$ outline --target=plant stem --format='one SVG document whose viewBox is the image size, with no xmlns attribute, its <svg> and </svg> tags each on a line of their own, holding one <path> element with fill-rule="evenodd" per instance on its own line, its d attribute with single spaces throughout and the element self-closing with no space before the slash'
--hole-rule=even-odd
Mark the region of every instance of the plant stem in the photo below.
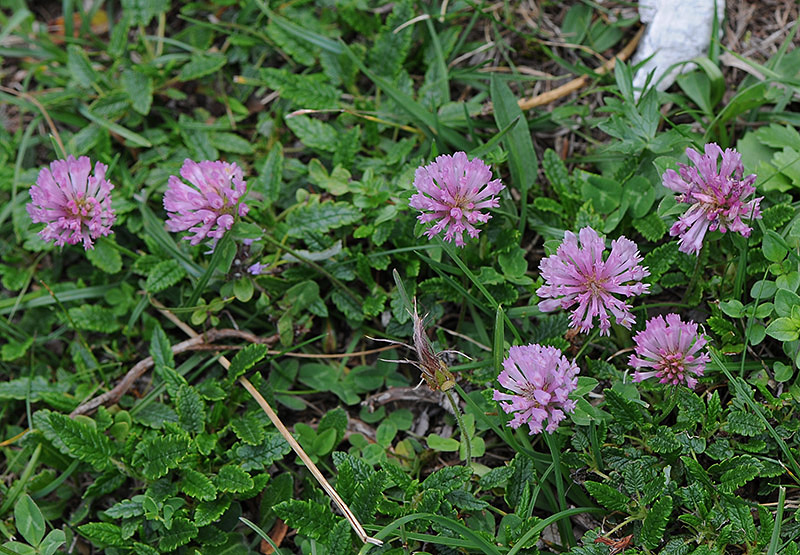
<svg viewBox="0 0 800 555">
<path fill-rule="evenodd" d="M 460 409 L 455 399 L 450 390 L 444 391 L 454 411 L 455 418 L 461 434 L 461 440 L 463 441 L 465 448 L 465 466 L 470 467 L 471 461 L 471 449 L 470 436 L 464 424 Z"/>
<path fill-rule="evenodd" d="M 551 454 L 557 492 L 559 509 L 562 512 L 567 509 L 560 458 L 560 445 L 558 439 L 551 434 L 544 432 L 542 434 L 547 444 Z M 571 547 L 577 546 L 569 519 L 559 520 L 558 526 L 562 541 L 567 545 Z"/>
</svg>

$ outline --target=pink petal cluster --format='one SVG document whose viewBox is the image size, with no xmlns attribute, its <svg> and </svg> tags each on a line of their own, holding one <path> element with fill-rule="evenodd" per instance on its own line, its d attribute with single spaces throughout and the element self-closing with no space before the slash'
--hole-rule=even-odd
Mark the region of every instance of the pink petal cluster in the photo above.
<svg viewBox="0 0 800 555">
<path fill-rule="evenodd" d="M 197 245 L 207 237 L 216 242 L 231 228 L 237 216 L 242 217 L 248 213 L 248 206 L 241 200 L 246 192 L 246 183 L 243 178 L 242 170 L 234 163 L 228 163 L 220 161 L 203 161 L 199 163 L 186 159 L 179 173 L 189 184 L 174 176 L 169 177 L 167 190 L 163 199 L 164 206 L 168 213 L 167 227 L 171 232 L 190 231 L 195 235 L 185 237 L 193 245 Z"/>
<path fill-rule="evenodd" d="M 44 241 L 54 241 L 57 246 L 82 242 L 85 250 L 94 249 L 94 239 L 109 235 L 116 218 L 112 205 L 110 192 L 114 187 L 106 178 L 107 166 L 99 162 L 95 164 L 93 175 L 90 158 L 83 156 L 76 160 L 71 154 L 64 160 L 53 161 L 49 168 L 42 168 L 35 183 L 30 190 L 31 202 L 25 207 L 34 223 L 46 223 L 45 228 L 38 233 Z"/>
<path fill-rule="evenodd" d="M 629 328 L 635 321 L 628 304 L 613 295 L 628 297 L 649 292 L 649 285 L 639 281 L 649 275 L 649 271 L 640 265 L 641 259 L 636 244 L 623 236 L 611 243 L 611 252 L 604 261 L 605 243 L 590 226 L 579 230 L 579 237 L 567 230 L 564 240 L 557 250 L 556 254 L 543 259 L 540 264 L 540 273 L 547 283 L 537 290 L 537 295 L 543 299 L 538 305 L 540 310 L 547 312 L 560 308 L 567 309 L 577 304 L 571 316 L 571 326 L 585 333 L 592 328 L 594 317 L 599 316 L 601 334 L 608 335 L 611 324 L 609 313 L 615 317 L 617 323 Z"/>
<path fill-rule="evenodd" d="M 662 176 L 663 185 L 678 193 L 677 201 L 692 205 L 670 229 L 670 235 L 679 237 L 679 251 L 697 255 L 701 250 L 703 239 L 707 231 L 734 231 L 748 238 L 752 228 L 743 223 L 742 218 L 751 219 L 760 218 L 760 197 L 744 202 L 744 198 L 754 194 L 756 175 L 752 174 L 743 178 L 743 166 L 740 153 L 732 149 L 727 149 L 723 152 L 716 143 L 705 144 L 704 156 L 690 147 L 686 149 L 686 154 L 696 167 L 692 167 L 679 163 L 679 173 L 669 168 Z M 721 155 L 721 162 L 718 169 L 717 161 Z"/>
<path fill-rule="evenodd" d="M 706 345 L 707 341 L 705 337 L 698 333 L 698 326 L 694 321 L 684 323 L 677 314 L 667 314 L 666 319 L 662 316 L 655 317 L 648 321 L 644 330 L 637 333 L 634 339 L 636 345 L 634 354 L 630 356 L 629 364 L 636 370 L 633 380 L 639 382 L 652 377 L 657 377 L 660 383 L 677 385 L 684 384 L 693 389 L 697 382 L 696 376 L 703 376 L 706 363 L 710 361 L 709 355 L 705 352 L 698 354 Z M 651 371 L 641 372 L 640 368 L 651 368 Z"/>
<path fill-rule="evenodd" d="M 465 152 L 456 152 L 453 156 L 442 155 L 429 165 L 420 167 L 416 171 L 414 185 L 418 192 L 411 197 L 409 205 L 424 212 L 417 217 L 421 223 L 438 222 L 425 232 L 429 239 L 446 229 L 444 240 L 449 242 L 454 239 L 457 246 L 464 247 L 463 231 L 467 231 L 470 237 L 476 238 L 480 231 L 473 224 L 487 222 L 492 216 L 480 210 L 499 207 L 499 200 L 494 196 L 506 187 L 498 179 L 492 180 L 491 169 L 480 159 L 468 160 Z"/>
<path fill-rule="evenodd" d="M 569 394 L 576 389 L 579 370 L 576 364 L 570 361 L 555 347 L 530 344 L 525 346 L 511 346 L 508 357 L 503 361 L 503 369 L 498 378 L 500 384 L 514 393 L 508 394 L 495 390 L 493 396 L 494 401 L 511 401 L 498 403 L 506 413 L 516 413 L 510 423 L 511 428 L 517 428 L 527 422 L 531 435 L 541 433 L 546 419 L 547 423 L 545 430 L 549 433 L 554 432 L 567 413 L 574 412 L 575 402 L 567 398 Z"/>
</svg>

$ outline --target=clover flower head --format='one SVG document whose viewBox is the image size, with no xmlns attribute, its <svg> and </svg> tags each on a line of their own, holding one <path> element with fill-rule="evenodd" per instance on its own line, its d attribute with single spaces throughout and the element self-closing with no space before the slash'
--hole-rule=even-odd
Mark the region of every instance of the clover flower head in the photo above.
<svg viewBox="0 0 800 555">
<path fill-rule="evenodd" d="M 242 170 L 234 163 L 228 163 L 220 161 L 203 161 L 199 163 L 186 159 L 180 171 L 180 175 L 188 184 L 176 176 L 169 176 L 168 187 L 163 199 L 164 206 L 168 213 L 167 227 L 171 232 L 190 231 L 195 235 L 185 237 L 192 245 L 196 245 L 206 238 L 210 238 L 215 243 L 231 228 L 237 216 L 242 217 L 248 213 L 248 206 L 241 200 L 246 192 L 246 183 L 243 178 Z"/>
<path fill-rule="evenodd" d="M 414 185 L 418 192 L 411 196 L 409 206 L 423 211 L 417 218 L 422 223 L 438 221 L 424 233 L 431 239 L 445 229 L 444 240 L 450 242 L 454 239 L 457 246 L 464 247 L 463 231 L 466 231 L 471 238 L 476 238 L 480 231 L 474 224 L 487 222 L 492 216 L 481 210 L 499 207 L 499 200 L 495 195 L 505 188 L 499 179 L 492 180 L 491 168 L 478 158 L 469 161 L 465 152 L 457 152 L 453 155 L 441 155 L 433 162 L 416 170 Z"/>
<path fill-rule="evenodd" d="M 546 283 L 537 290 L 537 295 L 543 299 L 538 305 L 540 310 L 547 312 L 560 308 L 567 309 L 577 304 L 571 316 L 571 327 L 586 333 L 593 327 L 594 316 L 599 316 L 601 335 L 608 335 L 611 324 L 609 313 L 615 317 L 617 323 L 629 328 L 635 321 L 628 304 L 613 295 L 628 297 L 649 292 L 649 284 L 643 284 L 640 280 L 649 275 L 649 271 L 639 264 L 641 260 L 636 244 L 623 236 L 611 242 L 611 252 L 604 261 L 605 243 L 590 226 L 579 230 L 578 238 L 573 232 L 565 231 L 565 238 L 555 254 L 543 259 L 540 264 L 540 272 Z"/>
<path fill-rule="evenodd" d="M 699 352 L 706 346 L 707 340 L 703 335 L 698 333 L 698 326 L 694 321 L 683 322 L 677 314 L 667 314 L 666 319 L 662 316 L 657 316 L 648 321 L 644 330 L 637 333 L 635 337 L 635 354 L 631 355 L 628 363 L 636 370 L 632 381 L 639 382 L 655 376 L 660 383 L 673 385 L 684 384 L 693 389 L 697 382 L 696 376 L 703 376 L 706 364 L 711 360 L 707 352 Z M 641 368 L 649 368 L 653 370 L 642 372 Z"/>
<path fill-rule="evenodd" d="M 110 192 L 114 187 L 106 178 L 107 165 L 96 162 L 93 172 L 90 159 L 85 156 L 76 159 L 70 155 L 66 159 L 53 161 L 48 168 L 41 169 L 36 182 L 30 189 L 31 202 L 25 207 L 34 223 L 46 223 L 45 228 L 38 233 L 44 241 L 54 241 L 57 246 L 82 242 L 85 250 L 94 249 L 94 239 L 109 235 L 116 218 L 112 205 Z"/>
<path fill-rule="evenodd" d="M 706 232 L 718 230 L 723 233 L 729 230 L 748 237 L 752 229 L 743 222 L 742 218 L 751 220 L 761 218 L 760 205 L 761 197 L 745 201 L 744 199 L 754 193 L 755 174 L 743 177 L 744 168 L 741 159 L 741 154 L 732 149 L 722 150 L 716 143 L 705 144 L 705 153 L 701 154 L 690 147 L 685 151 L 695 168 L 679 163 L 679 172 L 669 168 L 661 177 L 664 186 L 678 193 L 677 201 L 690 204 L 688 209 L 670 229 L 670 236 L 679 236 L 679 251 L 689 254 L 699 254 Z M 717 163 L 721 155 L 721 164 Z"/>
<path fill-rule="evenodd" d="M 575 363 L 570 361 L 555 347 L 530 344 L 525 346 L 512 346 L 509 351 L 509 356 L 503 360 L 503 369 L 498 378 L 500 384 L 514 393 L 510 394 L 495 390 L 493 396 L 506 413 L 516 413 L 509 424 L 516 429 L 527 422 L 531 435 L 541 433 L 543 429 L 550 433 L 556 430 L 566 414 L 575 410 L 575 402 L 568 398 L 569 393 L 576 389 L 579 370 Z"/>
</svg>

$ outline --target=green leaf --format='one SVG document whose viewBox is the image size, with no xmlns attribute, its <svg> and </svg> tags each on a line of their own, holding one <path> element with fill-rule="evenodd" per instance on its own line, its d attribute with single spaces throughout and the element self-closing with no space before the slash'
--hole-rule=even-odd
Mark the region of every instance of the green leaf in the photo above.
<svg viewBox="0 0 800 555">
<path fill-rule="evenodd" d="M 81 534 L 92 542 L 96 546 L 102 548 L 109 546 L 124 546 L 126 542 L 123 538 L 121 529 L 119 526 L 109 523 L 94 522 L 78 526 L 78 530 Z"/>
<path fill-rule="evenodd" d="M 285 122 L 295 135 L 308 147 L 328 152 L 334 152 L 336 148 L 336 143 L 338 135 L 335 129 L 330 125 L 304 115 L 300 115 L 285 118 Z"/>
<path fill-rule="evenodd" d="M 336 520 L 333 514 L 326 504 L 321 504 L 313 500 L 303 501 L 291 499 L 278 504 L 273 507 L 275 512 L 288 526 L 297 530 L 299 534 L 315 539 L 321 539 L 326 538 L 335 525 Z"/>
<path fill-rule="evenodd" d="M 612 487 L 602 483 L 591 481 L 586 481 L 584 485 L 589 493 L 602 505 L 606 508 L 612 511 L 618 511 L 627 512 L 629 503 L 631 502 L 631 498 Z"/>
<path fill-rule="evenodd" d="M 0 350 L 0 360 L 5 362 L 14 360 L 21 357 L 26 353 L 33 343 L 35 338 L 30 337 L 24 341 L 9 340 Z M 2 389 L 7 384 L 3 383 L 0 386 L 0 399 L 3 396 Z M 20 378 L 23 379 L 30 381 L 28 378 Z"/>
<path fill-rule="evenodd" d="M 495 120 L 499 128 L 503 128 L 516 118 L 520 118 L 517 123 L 505 137 L 503 143 L 509 154 L 509 165 L 514 185 L 520 190 L 521 198 L 519 229 L 523 231 L 527 218 L 528 191 L 536 181 L 538 169 L 537 159 L 527 121 L 517 102 L 516 98 L 506 83 L 492 74 L 490 85 L 490 91 L 494 112 Z"/>
<path fill-rule="evenodd" d="M 643 218 L 633 220 L 633 226 L 643 237 L 649 241 L 654 242 L 659 240 L 663 237 L 667 230 L 667 226 L 661 218 L 656 212 L 652 212 Z"/>
<path fill-rule="evenodd" d="M 213 146 L 224 152 L 229 152 L 237 154 L 253 154 L 254 150 L 252 144 L 248 140 L 233 133 L 227 132 L 218 132 L 210 134 L 210 141 Z"/>
<path fill-rule="evenodd" d="M 788 252 L 785 242 L 781 236 L 774 231 L 770 230 L 765 230 L 762 242 L 762 251 L 766 259 L 773 262 L 781 262 L 786 256 Z"/>
<path fill-rule="evenodd" d="M 117 319 L 113 310 L 97 305 L 84 304 L 79 307 L 73 307 L 68 310 L 69 317 L 75 325 L 76 329 L 81 330 L 94 331 L 109 334 L 118 330 L 121 326 Z"/>
<path fill-rule="evenodd" d="M 430 433 L 426 439 L 427 446 L 435 451 L 448 452 L 454 452 L 458 451 L 460 445 L 459 441 L 451 437 L 445 438 L 435 433 Z"/>
<path fill-rule="evenodd" d="M 284 438 L 277 432 L 268 433 L 263 442 L 256 446 L 250 445 L 241 445 L 236 448 L 236 455 L 243 469 L 248 470 L 260 470 L 271 465 L 276 461 L 281 459 L 292 450 Z"/>
<path fill-rule="evenodd" d="M 45 537 L 39 547 L 39 551 L 40 555 L 53 555 L 62 545 L 66 543 L 66 533 L 62 530 L 58 529 L 56 530 L 51 530 Z"/>
<path fill-rule="evenodd" d="M 800 328 L 793 318 L 786 317 L 782 317 L 774 320 L 766 327 L 766 334 L 780 341 L 787 342 L 797 340 L 800 335 Z"/>
<path fill-rule="evenodd" d="M 253 367 L 266 356 L 268 350 L 265 344 L 252 344 L 239 351 L 232 361 L 228 371 L 228 380 L 231 382 L 235 381 Z"/>
<path fill-rule="evenodd" d="M 202 501 L 209 501 L 216 498 L 217 491 L 210 479 L 202 473 L 192 469 L 183 470 L 179 489 L 188 495 Z"/>
<path fill-rule="evenodd" d="M 135 70 L 125 70 L 121 76 L 121 83 L 131 101 L 131 105 L 136 112 L 145 116 L 149 114 L 153 97 L 153 82 L 151 78 Z"/>
<path fill-rule="evenodd" d="M 765 427 L 763 422 L 755 415 L 739 410 L 733 410 L 728 414 L 727 422 L 725 429 L 732 433 L 752 437 L 758 435 L 764 431 Z"/>
<path fill-rule="evenodd" d="M 106 515 L 114 519 L 129 518 L 140 516 L 144 514 L 143 504 L 141 500 L 136 501 L 133 499 L 126 499 L 117 503 L 105 511 Z"/>
<path fill-rule="evenodd" d="M 623 397 L 615 391 L 607 388 L 604 392 L 606 400 L 606 407 L 614 418 L 615 422 L 619 424 L 626 430 L 640 426 L 644 423 L 640 408 L 633 402 Z"/>
<path fill-rule="evenodd" d="M 77 84 L 81 87 L 88 88 L 97 81 L 97 73 L 92 66 L 87 54 L 82 48 L 71 43 L 67 48 L 67 67 L 68 73 Z"/>
<path fill-rule="evenodd" d="M 161 552 L 168 552 L 188 543 L 198 534 L 198 529 L 196 525 L 187 519 L 182 517 L 177 517 L 172 520 L 172 525 L 169 529 L 164 531 L 158 543 L 158 547 Z"/>
<path fill-rule="evenodd" d="M 800 296 L 790 290 L 779 288 L 775 294 L 774 308 L 779 317 L 790 317 L 793 306 L 800 306 Z"/>
<path fill-rule="evenodd" d="M 346 202 L 320 202 L 315 198 L 312 202 L 300 206 L 289 214 L 286 221 L 288 228 L 287 232 L 290 237 L 302 237 L 308 234 L 322 234 L 334 229 L 355 223 L 363 219 L 363 212 L 354 206 Z"/>
<path fill-rule="evenodd" d="M 655 549 L 661 542 L 664 538 L 664 533 L 667 522 L 672 511 L 673 501 L 671 496 L 667 495 L 662 497 L 655 502 L 645 518 L 641 529 L 640 539 L 644 546 L 650 549 Z"/>
<path fill-rule="evenodd" d="M 101 270 L 109 274 L 114 274 L 118 272 L 122 269 L 122 259 L 118 250 L 112 246 L 113 239 L 109 238 L 102 238 L 96 242 L 94 248 L 86 251 L 87 259 L 95 266 Z"/>
<path fill-rule="evenodd" d="M 70 454 L 82 461 L 86 462 L 98 470 L 102 470 L 110 466 L 113 450 L 108 437 L 98 431 L 89 419 L 73 419 L 59 413 L 51 413 L 48 418 L 53 429 L 68 450 Z"/>
<path fill-rule="evenodd" d="M 582 183 L 582 197 L 592 201 L 592 206 L 599 212 L 603 214 L 609 214 L 615 209 L 620 206 L 622 195 L 622 186 L 615 180 L 596 175 L 589 175 L 587 179 Z"/>
<path fill-rule="evenodd" d="M 227 62 L 227 58 L 221 54 L 216 54 L 194 53 L 191 57 L 190 61 L 182 67 L 178 75 L 178 80 L 183 81 L 191 81 L 213 73 L 221 69 Z"/>
<path fill-rule="evenodd" d="M 469 479 L 472 473 L 470 468 L 459 466 L 453 466 L 449 467 L 445 467 L 433 473 L 422 482 L 421 488 L 426 489 L 430 488 L 439 490 L 446 494 L 463 487 Z"/>
<path fill-rule="evenodd" d="M 175 401 L 175 407 L 179 417 L 179 422 L 185 431 L 196 434 L 204 431 L 205 417 L 205 407 L 203 402 L 195 388 L 187 384 L 181 384 L 178 389 Z"/>
<path fill-rule="evenodd" d="M 252 478 L 241 466 L 230 464 L 221 468 L 215 479 L 215 484 L 218 490 L 226 492 L 243 492 L 253 488 L 254 483 Z"/>
<path fill-rule="evenodd" d="M 247 413 L 243 415 L 235 418 L 231 422 L 231 427 L 238 438 L 245 443 L 252 445 L 258 445 L 263 441 L 266 436 L 264 424 L 261 419 L 251 413 Z"/>
<path fill-rule="evenodd" d="M 216 521 L 230 507 L 231 499 L 229 496 L 220 496 L 212 501 L 204 502 L 197 505 L 194 514 L 194 521 L 197 527 L 202 527 Z"/>
<path fill-rule="evenodd" d="M 339 89 L 330 84 L 328 77 L 322 73 L 310 74 L 293 74 L 284 69 L 268 68 L 261 68 L 260 75 L 269 87 L 279 91 L 281 97 L 292 102 L 295 107 L 305 109 L 320 110 L 338 108 Z"/>
<path fill-rule="evenodd" d="M 189 454 L 189 441 L 185 438 L 174 435 L 165 435 L 142 441 L 136 448 L 134 458 L 134 465 L 142 470 L 143 475 L 150 480 L 155 480 L 166 474 L 172 468 L 178 467 L 180 462 Z"/>
<path fill-rule="evenodd" d="M 149 352 L 153 358 L 154 364 L 157 368 L 160 367 L 174 368 L 174 359 L 170 343 L 168 338 L 160 325 L 156 325 L 153 330 Z"/>
<path fill-rule="evenodd" d="M 44 518 L 40 509 L 29 495 L 24 494 L 18 498 L 14 507 L 14 523 L 17 530 L 29 544 L 35 547 L 39 546 L 44 536 L 45 530 L 45 523 Z"/>
<path fill-rule="evenodd" d="M 148 293 L 157 293 L 179 282 L 187 273 L 177 260 L 165 260 L 160 262 L 153 268 L 147 278 L 145 288 Z"/>
</svg>

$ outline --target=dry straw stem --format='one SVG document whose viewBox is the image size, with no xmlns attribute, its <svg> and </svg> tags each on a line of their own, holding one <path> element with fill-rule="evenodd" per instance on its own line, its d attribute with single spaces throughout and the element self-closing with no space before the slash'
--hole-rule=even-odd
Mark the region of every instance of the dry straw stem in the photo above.
<svg viewBox="0 0 800 555">
<path fill-rule="evenodd" d="M 370 537 L 366 532 L 351 510 L 325 478 L 320 471 L 291 434 L 268 403 L 247 378 L 242 375 L 238 381 L 253 397 L 296 454 L 303 462 L 324 490 L 333 501 L 348 521 L 362 542 L 366 544 L 383 545 L 383 541 Z M 193 339 L 202 337 L 154 299 L 152 304 L 166 317 Z M 231 363 L 224 356 L 220 356 L 217 361 L 227 370 Z"/>
<path fill-rule="evenodd" d="M 527 99 L 523 98 L 518 100 L 518 104 L 521 110 L 525 111 L 540 106 L 549 104 L 582 88 L 588 83 L 592 76 L 584 75 L 570 81 L 567 83 L 552 90 Z M 603 75 L 613 70 L 618 59 L 625 62 L 634 52 L 644 31 L 644 27 L 641 27 L 630 41 L 614 58 L 610 59 L 604 63 L 593 72 L 597 75 Z M 490 114 L 494 110 L 490 103 L 485 109 L 483 113 Z"/>
</svg>

